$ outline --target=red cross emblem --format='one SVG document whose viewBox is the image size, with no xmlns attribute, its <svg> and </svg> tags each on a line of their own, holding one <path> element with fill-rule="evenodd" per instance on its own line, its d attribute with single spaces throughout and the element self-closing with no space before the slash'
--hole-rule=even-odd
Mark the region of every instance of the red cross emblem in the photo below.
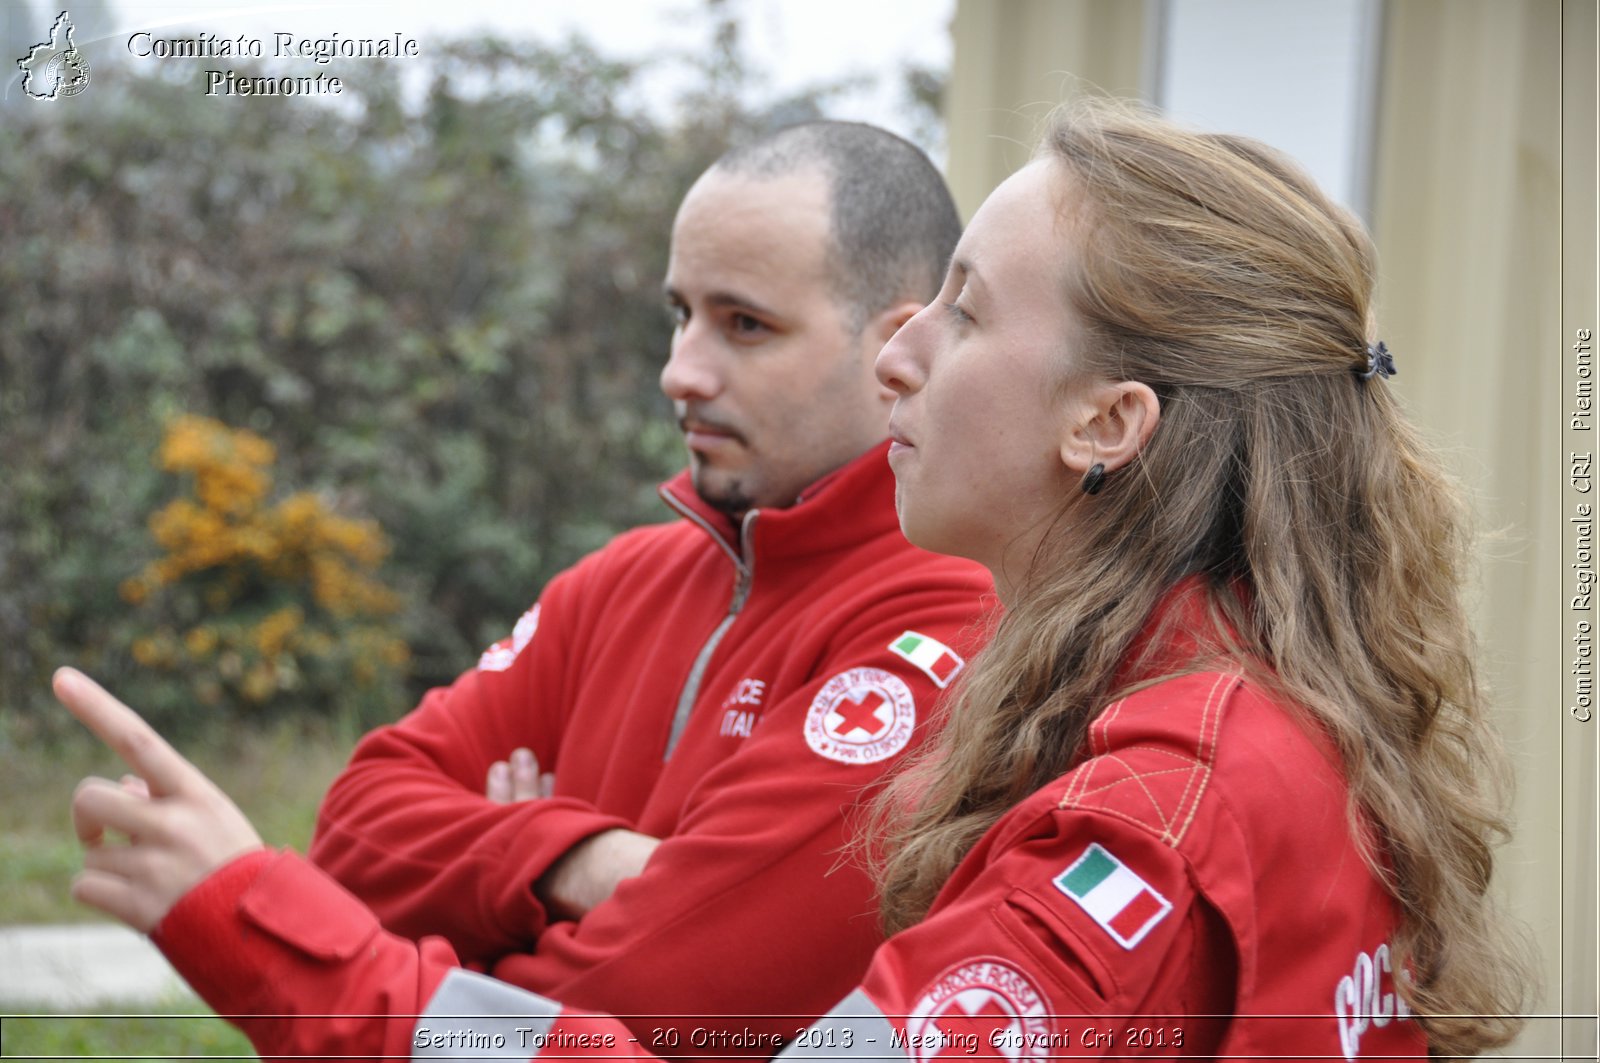
<svg viewBox="0 0 1600 1063">
<path fill-rule="evenodd" d="M 869 739 L 885 729 L 886 723 L 878 714 L 879 709 L 887 706 L 888 701 L 879 693 L 869 690 L 845 697 L 833 710 L 840 718 L 840 722 L 833 731 L 843 738 L 849 738 L 857 730 L 864 731 Z"/>
<path fill-rule="evenodd" d="M 945 1011 L 929 1020 L 933 1030 L 949 1042 L 934 1055 L 940 1056 L 950 1053 L 967 1056 L 966 1045 L 975 1045 L 975 1054 L 968 1058 L 1014 1058 L 995 1046 L 994 1035 L 1015 1025 L 1016 1017 L 997 996 L 991 995 L 974 1012 L 968 1013 L 958 1000 L 953 1000 Z"/>
</svg>

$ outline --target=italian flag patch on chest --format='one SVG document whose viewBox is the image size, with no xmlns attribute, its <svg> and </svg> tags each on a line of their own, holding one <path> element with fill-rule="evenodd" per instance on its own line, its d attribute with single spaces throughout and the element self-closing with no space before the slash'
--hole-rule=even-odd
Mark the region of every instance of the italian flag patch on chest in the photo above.
<svg viewBox="0 0 1600 1063">
<path fill-rule="evenodd" d="M 917 632 L 908 630 L 890 644 L 889 649 L 925 673 L 939 688 L 944 689 L 964 665 L 964 660 L 942 642 Z"/>
<path fill-rule="evenodd" d="M 1132 949 L 1172 910 L 1171 903 L 1099 843 L 1092 843 L 1081 856 L 1053 880 L 1053 884 L 1064 894 L 1075 902 L 1123 948 Z"/>
</svg>

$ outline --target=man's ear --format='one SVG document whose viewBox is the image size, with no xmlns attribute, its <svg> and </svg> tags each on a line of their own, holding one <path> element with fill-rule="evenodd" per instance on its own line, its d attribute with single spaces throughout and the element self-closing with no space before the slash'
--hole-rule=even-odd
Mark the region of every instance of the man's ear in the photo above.
<svg viewBox="0 0 1600 1063">
<path fill-rule="evenodd" d="M 863 333 L 873 341 L 870 345 L 873 358 L 903 325 L 923 309 L 925 304 L 910 300 L 906 300 L 897 303 L 876 314 L 867 324 Z"/>
<path fill-rule="evenodd" d="M 1063 463 L 1077 474 L 1083 474 L 1095 463 L 1103 464 L 1106 472 L 1111 472 L 1131 462 L 1148 442 L 1160 419 L 1160 401 L 1150 386 L 1134 381 L 1091 384 L 1065 400 L 1066 414 L 1060 450 Z"/>
<path fill-rule="evenodd" d="M 924 304 L 911 300 L 906 300 L 897 303 L 874 315 L 866 324 L 862 331 L 860 349 L 866 356 L 866 369 L 875 375 L 874 368 L 878 354 L 901 327 L 924 308 Z M 878 387 L 878 398 L 887 408 L 896 398 L 895 391 L 880 383 Z"/>
</svg>

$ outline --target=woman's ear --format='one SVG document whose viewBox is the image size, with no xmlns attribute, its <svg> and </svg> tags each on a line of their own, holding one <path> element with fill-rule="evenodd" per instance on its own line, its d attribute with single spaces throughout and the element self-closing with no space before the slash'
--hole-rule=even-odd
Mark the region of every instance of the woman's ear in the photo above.
<svg viewBox="0 0 1600 1063">
<path fill-rule="evenodd" d="M 1066 400 L 1066 417 L 1060 451 L 1064 464 L 1076 474 L 1086 473 L 1093 464 L 1103 464 L 1106 472 L 1114 471 L 1132 461 L 1148 442 L 1160 419 L 1160 402 L 1150 386 L 1134 381 L 1090 385 Z"/>
</svg>

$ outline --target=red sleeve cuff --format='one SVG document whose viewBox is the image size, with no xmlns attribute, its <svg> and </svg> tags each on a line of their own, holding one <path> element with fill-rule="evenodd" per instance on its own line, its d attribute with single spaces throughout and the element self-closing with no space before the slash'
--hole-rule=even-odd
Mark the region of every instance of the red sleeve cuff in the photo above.
<svg viewBox="0 0 1600 1063">
<path fill-rule="evenodd" d="M 380 930 L 377 918 L 368 908 L 322 872 L 292 853 L 262 849 L 247 853 L 224 865 L 181 898 L 150 936 L 195 991 L 221 1014 L 246 1014 L 255 1010 L 255 1002 L 271 994 L 277 976 L 299 964 L 338 964 L 358 954 Z"/>
<path fill-rule="evenodd" d="M 245 944 L 251 929 L 236 917 L 240 899 L 278 854 L 263 848 L 241 855 L 218 869 L 181 897 L 150 934 L 152 940 L 196 993 L 222 1014 L 247 1012 L 259 984 L 256 978 L 241 979 L 240 956 L 248 950 Z"/>
</svg>

